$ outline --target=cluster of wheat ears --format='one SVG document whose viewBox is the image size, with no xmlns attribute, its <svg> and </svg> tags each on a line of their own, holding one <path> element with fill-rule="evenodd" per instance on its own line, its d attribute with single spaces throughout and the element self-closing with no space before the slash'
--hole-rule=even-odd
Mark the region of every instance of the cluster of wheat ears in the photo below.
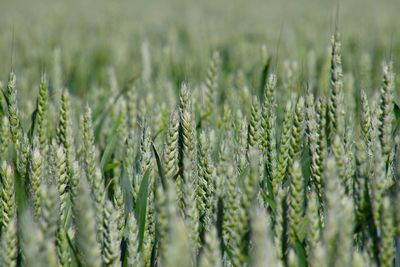
<svg viewBox="0 0 400 267">
<path fill-rule="evenodd" d="M 268 69 L 270 62 L 266 64 L 261 81 L 263 93 L 253 96 L 243 78 L 230 84 L 239 88 L 233 96 L 221 87 L 220 80 L 228 75 L 223 66 L 224 57 L 216 51 L 212 55 L 204 82 L 198 86 L 182 83 L 177 98 L 170 92 L 163 101 L 155 101 L 158 87 L 151 80 L 151 66 L 144 64 L 143 75 L 126 88 L 119 91 L 114 72 L 110 76 L 110 87 L 113 97 L 105 100 L 93 113 L 90 105 L 80 102 L 66 89 L 50 95 L 47 77 L 42 77 L 36 102 L 31 116 L 25 116 L 21 110 L 21 100 L 17 102 L 18 80 L 12 71 L 7 83 L 2 83 L 0 137 L 0 229 L 1 233 L 0 266 L 164 266 L 168 267 L 189 266 L 339 266 L 394 266 L 396 250 L 400 235 L 399 139 L 397 135 L 400 112 L 395 102 L 395 78 L 391 62 L 383 63 L 381 89 L 360 88 L 354 96 L 344 84 L 339 34 L 335 33 L 332 39 L 330 57 L 321 74 L 320 84 L 311 83 L 297 84 L 288 65 L 284 80 Z M 51 86 L 59 90 L 63 83 L 55 76 Z M 101 89 L 93 93 L 92 100 L 101 99 Z M 325 84 L 327 91 L 317 90 Z"/>
</svg>

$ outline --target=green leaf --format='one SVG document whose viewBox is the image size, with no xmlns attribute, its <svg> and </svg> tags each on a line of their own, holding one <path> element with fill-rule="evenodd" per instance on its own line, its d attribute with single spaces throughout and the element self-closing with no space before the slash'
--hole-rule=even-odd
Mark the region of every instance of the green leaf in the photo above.
<svg viewBox="0 0 400 267">
<path fill-rule="evenodd" d="M 395 102 L 394 103 L 394 111 L 396 120 L 400 120 L 400 109 L 399 105 Z"/>
<path fill-rule="evenodd" d="M 276 211 L 276 203 L 274 199 L 269 196 L 265 190 L 266 189 L 261 188 L 260 191 L 263 197 L 263 198 L 267 204 L 268 204 L 271 209 L 273 213 L 274 215 Z"/>
<path fill-rule="evenodd" d="M 23 207 L 27 204 L 28 198 L 27 191 L 25 187 L 26 180 L 24 177 L 23 178 L 19 172 L 16 172 L 15 175 L 15 185 L 14 183 L 15 191 L 15 199 L 17 206 L 19 209 Z"/>
<path fill-rule="evenodd" d="M 265 63 L 263 67 L 262 73 L 261 75 L 259 91 L 259 96 L 260 96 L 262 100 L 262 98 L 264 94 L 265 85 L 267 80 L 268 73 L 270 68 L 272 58 L 270 56 Z"/>
<path fill-rule="evenodd" d="M 143 243 L 146 218 L 147 203 L 149 184 L 149 178 L 150 170 L 148 169 L 145 173 L 140 186 L 135 207 L 135 216 L 137 220 L 138 224 L 139 232 L 138 230 L 139 247 L 139 251 L 141 248 Z"/>
<path fill-rule="evenodd" d="M 121 172 L 120 181 L 121 185 L 123 194 L 124 194 L 125 205 L 125 209 L 128 211 L 133 211 L 134 203 L 133 205 L 134 200 L 132 194 L 133 188 L 132 184 L 127 175 L 127 171 L 126 168 L 132 167 L 130 166 L 124 166 L 124 164 L 122 165 L 123 167 Z"/>
<path fill-rule="evenodd" d="M 38 105 L 38 101 L 37 99 L 36 107 L 34 111 L 32 112 L 31 117 L 31 126 L 28 132 L 28 139 L 30 140 L 31 144 L 32 147 L 33 145 L 33 137 L 36 126 L 37 121 Z"/>
<path fill-rule="evenodd" d="M 231 250 L 227 244 L 224 243 L 226 242 L 222 242 L 222 251 L 223 251 L 227 254 L 229 258 L 232 258 L 233 256 L 233 254 Z"/>
<path fill-rule="evenodd" d="M 94 118 L 95 130 L 95 140 L 97 141 L 100 135 L 101 130 L 104 122 L 108 114 L 111 110 L 112 107 L 117 103 L 118 99 L 128 91 L 129 87 L 127 87 L 120 90 L 120 91 L 109 104 L 104 110 L 103 113 L 98 116 L 98 118 Z"/>
<path fill-rule="evenodd" d="M 399 131 L 400 127 L 400 109 L 399 105 L 395 102 L 393 102 L 394 106 L 394 110 L 395 120 L 394 130 L 393 135 L 396 136 Z"/>
<path fill-rule="evenodd" d="M 295 251 L 298 258 L 298 266 L 301 267 L 307 267 L 307 258 L 305 249 L 302 243 L 297 239 L 296 242 L 295 247 Z"/>
<path fill-rule="evenodd" d="M 120 161 L 116 161 L 118 162 L 112 162 L 105 165 L 107 166 L 104 166 L 103 171 L 103 172 L 107 172 L 113 169 L 122 165 L 122 162 Z"/>
<path fill-rule="evenodd" d="M 238 177 L 239 184 L 240 183 L 243 187 L 244 183 L 244 179 L 248 177 L 249 176 L 250 168 L 249 170 L 249 165 L 246 165 L 246 166 L 241 172 Z"/>
<path fill-rule="evenodd" d="M 153 153 L 154 152 L 156 160 L 158 171 L 160 178 L 163 189 L 166 190 L 167 185 L 166 180 L 164 173 L 164 172 L 159 155 L 156 148 L 152 142 Z"/>
<path fill-rule="evenodd" d="M 122 120 L 122 116 L 121 112 L 120 112 L 117 119 L 114 124 L 113 127 L 112 131 L 110 135 L 107 140 L 107 144 L 102 156 L 100 164 L 101 169 L 103 170 L 110 159 L 114 150 L 115 146 L 116 146 L 118 129 L 120 124 Z"/>
<path fill-rule="evenodd" d="M 273 199 L 275 198 L 273 191 L 272 181 L 270 179 L 267 168 L 265 162 L 264 165 L 264 189 L 265 189 L 268 196 Z"/>
<path fill-rule="evenodd" d="M 78 264 L 76 265 L 81 266 L 81 264 L 79 260 L 78 253 L 76 250 L 74 243 L 74 241 L 73 241 L 68 233 L 67 231 L 66 236 L 67 240 L 70 248 L 72 252 L 72 263 Z M 76 266 L 73 264 L 72 264 L 72 266 Z"/>
</svg>

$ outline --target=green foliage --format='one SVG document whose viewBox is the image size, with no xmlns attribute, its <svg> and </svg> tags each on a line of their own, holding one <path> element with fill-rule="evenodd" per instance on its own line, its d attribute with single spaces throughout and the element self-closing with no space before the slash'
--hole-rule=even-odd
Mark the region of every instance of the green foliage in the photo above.
<svg viewBox="0 0 400 267">
<path fill-rule="evenodd" d="M 86 19 L 78 19 L 70 34 L 64 17 L 40 13 L 42 18 L 50 18 L 45 39 L 39 30 L 22 36 L 16 28 L 15 48 L 18 52 L 6 83 L 1 82 L 0 111 L 0 266 L 61 266 L 76 267 L 124 266 L 156 267 L 197 266 L 203 267 L 242 266 L 322 266 L 394 266 L 399 262 L 400 218 L 400 138 L 399 81 L 395 75 L 399 51 L 398 38 L 394 37 L 391 58 L 387 58 L 388 40 L 382 32 L 378 37 L 350 36 L 351 28 L 344 27 L 342 38 L 337 25 L 329 50 L 327 40 L 320 37 L 322 31 L 312 31 L 306 26 L 282 29 L 282 42 L 274 42 L 260 30 L 234 28 L 234 32 L 223 28 L 217 36 L 201 31 L 189 20 L 176 23 L 186 16 L 183 11 L 173 24 L 164 23 L 161 31 L 154 28 L 162 20 L 165 3 L 156 3 L 161 11 L 151 28 L 146 22 L 140 31 L 135 23 L 124 28 L 116 9 L 100 2 L 116 21 L 110 22 L 95 12 L 97 5 L 82 7 Z M 242 7 L 244 13 L 234 18 L 245 21 L 247 6 L 235 2 L 223 7 L 230 12 Z M 0 53 L 7 56 L 5 41 L 9 37 L 0 32 Z M 261 1 L 255 0 L 264 18 L 276 4 L 263 11 Z M 39 74 L 38 68 L 50 69 L 50 75 Z M 1 10 L 0 22 L 16 12 L 8 14 Z M 304 8 L 295 1 L 293 10 Z M 210 7 L 207 1 L 195 5 Z M 354 10 L 346 0 L 346 10 Z M 34 9 L 42 12 L 41 3 Z M 135 12 L 130 17 L 143 17 Z M 384 62 L 381 75 L 379 63 Z M 122 0 L 121 5 L 131 5 Z"/>
</svg>

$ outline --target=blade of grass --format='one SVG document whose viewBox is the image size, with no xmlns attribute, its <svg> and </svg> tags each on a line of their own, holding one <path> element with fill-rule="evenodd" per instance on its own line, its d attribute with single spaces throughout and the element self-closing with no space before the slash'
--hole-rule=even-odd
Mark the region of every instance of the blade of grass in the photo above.
<svg viewBox="0 0 400 267">
<path fill-rule="evenodd" d="M 160 158 L 156 148 L 153 143 L 152 145 L 153 151 L 156 159 L 158 172 L 159 174 L 163 189 L 166 190 L 167 184 L 165 178 L 164 172 Z"/>
<path fill-rule="evenodd" d="M 395 102 L 393 103 L 394 105 L 394 110 L 395 120 L 394 131 L 393 136 L 395 137 L 399 131 L 400 127 L 400 109 L 399 105 Z"/>
<path fill-rule="evenodd" d="M 104 166 L 103 172 L 107 172 L 114 169 L 114 168 L 118 167 L 122 165 L 122 162 L 118 161 L 114 162 L 108 163 Z"/>
<path fill-rule="evenodd" d="M 271 63 L 272 59 L 273 58 L 269 57 L 268 58 L 264 65 L 261 76 L 259 90 L 259 94 L 261 100 L 264 94 L 264 89 L 267 79 Z"/>
<path fill-rule="evenodd" d="M 145 226 L 146 222 L 147 199 L 148 195 L 149 179 L 150 170 L 146 170 L 140 186 L 138 195 L 137 200 L 135 204 L 135 214 L 138 224 L 138 229 L 139 251 L 141 248 L 143 243 Z"/>
<path fill-rule="evenodd" d="M 101 158 L 100 165 L 101 168 L 104 172 L 104 169 L 107 163 L 109 163 L 109 161 L 111 157 L 115 147 L 117 140 L 117 132 L 122 119 L 122 115 L 121 112 L 120 112 L 117 119 L 114 124 L 110 135 L 108 138 L 106 147 Z"/>
<path fill-rule="evenodd" d="M 307 257 L 305 249 L 302 243 L 297 239 L 296 240 L 295 249 L 297 257 L 298 257 L 298 266 L 301 267 L 306 267 L 308 266 L 307 261 Z"/>
<path fill-rule="evenodd" d="M 33 144 L 33 136 L 36 126 L 36 122 L 38 110 L 38 100 L 36 103 L 36 107 L 34 111 L 32 112 L 31 117 L 31 126 L 28 132 L 28 137 L 31 143 L 31 147 Z"/>
<path fill-rule="evenodd" d="M 102 126 L 107 116 L 111 109 L 116 103 L 120 97 L 126 93 L 128 91 L 129 87 L 126 87 L 121 90 L 120 91 L 109 104 L 104 110 L 102 114 L 100 114 L 99 118 L 95 118 L 94 120 L 95 130 L 95 140 L 98 141 L 98 137 L 99 138 Z"/>
</svg>

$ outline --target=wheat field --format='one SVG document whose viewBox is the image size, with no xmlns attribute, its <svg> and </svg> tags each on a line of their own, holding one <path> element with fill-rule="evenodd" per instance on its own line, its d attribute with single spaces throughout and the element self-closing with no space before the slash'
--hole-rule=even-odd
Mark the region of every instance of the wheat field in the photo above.
<svg viewBox="0 0 400 267">
<path fill-rule="evenodd" d="M 396 73 L 400 68 L 399 0 L 353 0 L 337 2 L 310 0 L 292 0 L 138 1 L 51 0 L 35 1 L 16 0 L 0 3 L 0 203 L 0 266 L 51 267 L 131 267 L 232 267 L 240 266 L 323 267 L 381 267 L 400 266 L 400 79 Z"/>
</svg>

